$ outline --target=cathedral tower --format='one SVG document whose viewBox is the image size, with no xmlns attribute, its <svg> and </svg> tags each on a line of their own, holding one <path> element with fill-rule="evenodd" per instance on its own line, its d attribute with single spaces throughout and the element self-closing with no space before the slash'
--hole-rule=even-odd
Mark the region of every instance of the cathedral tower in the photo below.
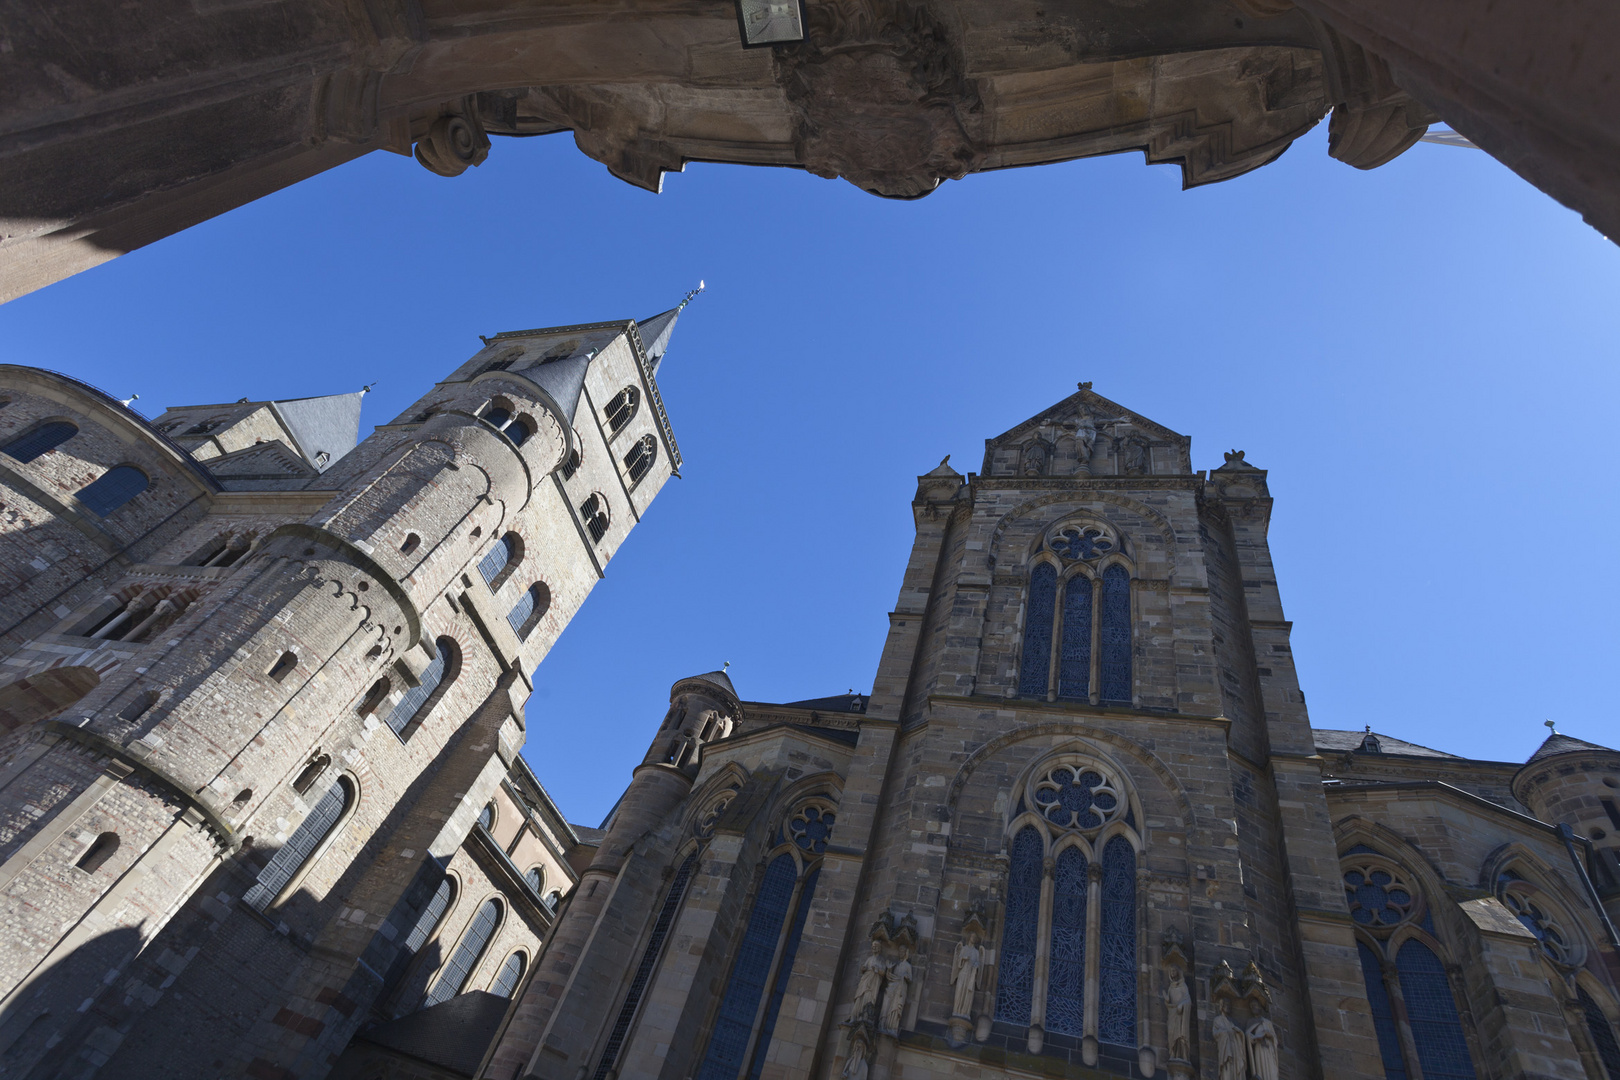
<svg viewBox="0 0 1620 1080">
<path fill-rule="evenodd" d="M 644 323 L 616 322 L 502 333 L 400 415 L 357 444 L 360 395 L 177 408 L 150 423 L 91 388 L 34 368 L 0 368 L 0 481 L 10 517 L 0 538 L 0 565 L 14 578 L 1 601 L 0 885 L 8 946 L 0 963 L 0 1045 L 6 1076 L 321 1076 L 372 1009 L 386 1010 L 422 943 L 412 938 L 462 842 L 496 828 L 479 814 L 516 767 L 532 673 L 681 459 L 654 378 L 679 308 Z M 508 865 L 536 941 L 552 919 L 534 881 Z"/>
</svg>

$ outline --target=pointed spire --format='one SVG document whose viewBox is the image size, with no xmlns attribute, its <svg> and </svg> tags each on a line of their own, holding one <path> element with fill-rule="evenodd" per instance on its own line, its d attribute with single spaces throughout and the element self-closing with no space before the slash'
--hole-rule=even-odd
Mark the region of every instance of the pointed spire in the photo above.
<svg viewBox="0 0 1620 1080">
<path fill-rule="evenodd" d="M 679 315 L 695 296 L 706 289 L 705 283 L 700 280 L 699 286 L 686 294 L 682 301 L 674 308 L 639 322 L 638 328 L 648 362 L 655 374 L 671 339 L 675 323 Z"/>
</svg>

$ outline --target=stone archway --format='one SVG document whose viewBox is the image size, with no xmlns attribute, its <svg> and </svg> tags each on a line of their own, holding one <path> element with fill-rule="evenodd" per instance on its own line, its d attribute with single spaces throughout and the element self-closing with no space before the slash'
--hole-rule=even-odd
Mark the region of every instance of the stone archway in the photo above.
<svg viewBox="0 0 1620 1080">
<path fill-rule="evenodd" d="M 0 688 L 0 731 L 10 731 L 55 717 L 94 690 L 100 683 L 100 675 L 90 667 L 68 666 L 48 670 L 27 676 Z"/>
</svg>

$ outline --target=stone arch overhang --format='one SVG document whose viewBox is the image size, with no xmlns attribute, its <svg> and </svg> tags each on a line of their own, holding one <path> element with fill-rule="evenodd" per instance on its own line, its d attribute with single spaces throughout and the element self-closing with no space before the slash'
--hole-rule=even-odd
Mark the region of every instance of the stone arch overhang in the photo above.
<svg viewBox="0 0 1620 1080">
<path fill-rule="evenodd" d="M 820 796 L 840 808 L 845 782 L 842 776 L 830 769 L 795 779 L 781 789 L 771 801 L 766 817 L 773 821 L 788 813 L 797 802 Z"/>
<path fill-rule="evenodd" d="M 1081 492 L 1072 491 L 1056 492 L 1024 501 L 998 518 L 992 532 L 988 553 L 989 564 L 993 569 L 997 564 L 1005 532 L 1014 521 L 1031 515 L 1036 511 L 1060 503 L 1075 504 L 1085 501 L 1099 502 L 1139 515 L 1153 523 L 1158 530 L 1158 536 L 1133 535 L 1137 543 L 1157 541 L 1165 556 L 1167 578 L 1173 578 L 1176 571 L 1174 544 L 1175 531 L 1165 517 L 1158 511 L 1137 500 L 1106 490 Z M 1129 533 L 1117 520 L 1106 514 L 1098 514 L 1123 536 Z M 1060 519 L 1061 515 L 1045 522 L 1041 528 L 1043 533 Z"/>
<path fill-rule="evenodd" d="M 946 793 L 944 808 L 947 820 L 953 818 L 962 793 L 977 769 L 1005 749 L 1017 743 L 1054 735 L 1071 740 L 1077 752 L 1093 754 L 1108 762 L 1124 776 L 1131 776 L 1122 766 L 1116 754 L 1122 754 L 1152 773 L 1166 792 L 1170 793 L 1180 814 L 1179 829 L 1184 832 L 1191 830 L 1195 819 L 1191 801 L 1179 779 L 1155 754 L 1140 743 L 1111 731 L 1093 728 L 1078 732 L 1079 721 L 1043 721 L 1014 729 L 986 742 L 971 753 L 959 768 Z M 1134 784 L 1131 799 L 1146 832 L 1145 815 L 1139 802 L 1140 790 Z M 1112 747 L 1116 753 L 1112 754 L 1096 745 L 1088 745 L 1087 740 Z M 1021 771 L 1017 783 L 1022 783 L 1028 768 Z M 1063 747 L 1053 747 L 1051 754 L 1063 753 Z"/>
<path fill-rule="evenodd" d="M 1591 911 L 1590 902 L 1583 891 L 1571 884 L 1557 868 L 1526 844 L 1512 840 L 1496 848 L 1482 861 L 1477 889 L 1498 897 L 1497 878 L 1504 871 L 1512 870 L 1534 889 L 1545 895 L 1545 905 L 1554 908 L 1554 914 L 1564 916 L 1557 922 L 1560 928 L 1569 928 L 1580 936 L 1569 954 L 1570 964 L 1577 967 L 1589 957 L 1599 955 L 1601 938 L 1588 923 Z"/>
</svg>

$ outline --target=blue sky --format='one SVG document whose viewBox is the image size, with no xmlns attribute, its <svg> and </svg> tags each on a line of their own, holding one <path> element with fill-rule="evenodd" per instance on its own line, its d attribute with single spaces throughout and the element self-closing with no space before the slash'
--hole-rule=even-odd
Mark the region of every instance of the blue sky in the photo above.
<svg viewBox="0 0 1620 1080">
<path fill-rule="evenodd" d="M 376 381 L 363 424 L 382 423 L 479 347 L 477 333 L 656 314 L 704 277 L 710 286 L 682 318 L 660 382 L 686 460 L 538 674 L 529 712 L 529 761 L 571 819 L 593 825 L 612 804 L 660 721 L 673 680 L 727 662 L 744 697 L 783 701 L 869 688 L 910 541 L 914 479 L 948 454 L 961 470 L 979 468 L 984 441 L 1092 380 L 1097 391 L 1193 438 L 1194 468 L 1215 468 L 1230 447 L 1271 472 L 1273 552 L 1312 719 L 1318 727 L 1373 728 L 1470 756 L 1522 761 L 1546 734 L 1542 719 L 1593 741 L 1620 742 L 1609 678 L 1617 656 L 1615 542 L 1620 516 L 1613 457 L 1620 250 L 1481 152 L 1425 144 L 1369 174 L 1328 159 L 1324 125 L 1264 170 L 1187 193 L 1174 166 L 1146 167 L 1138 154 L 970 177 L 915 203 L 888 202 L 796 171 L 692 164 L 656 197 L 615 180 L 562 136 L 497 142 L 485 166 L 448 181 L 397 155 L 375 154 L 0 308 L 0 358 L 69 372 L 156 413 L 168 404 L 336 393 Z"/>
</svg>

